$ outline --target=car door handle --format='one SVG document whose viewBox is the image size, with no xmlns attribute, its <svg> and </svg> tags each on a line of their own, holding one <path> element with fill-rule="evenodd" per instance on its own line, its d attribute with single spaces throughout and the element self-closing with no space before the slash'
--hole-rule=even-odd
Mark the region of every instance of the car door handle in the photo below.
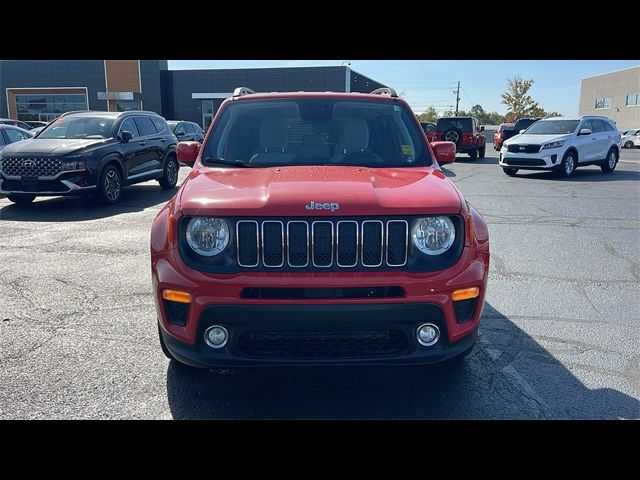
<svg viewBox="0 0 640 480">
<path fill-rule="evenodd" d="M 165 141 L 166 143 L 166 139 L 164 138 L 160 139 L 160 141 L 164 143 Z"/>
<path fill-rule="evenodd" d="M 144 141 L 140 141 L 139 143 L 140 145 L 144 145 L 148 142 Z"/>
</svg>

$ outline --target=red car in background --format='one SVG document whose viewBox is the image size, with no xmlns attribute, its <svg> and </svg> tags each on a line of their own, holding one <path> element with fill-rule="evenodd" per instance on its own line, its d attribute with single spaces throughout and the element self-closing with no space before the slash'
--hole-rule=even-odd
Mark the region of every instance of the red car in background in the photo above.
<svg viewBox="0 0 640 480">
<path fill-rule="evenodd" d="M 514 126 L 514 123 L 501 123 L 498 128 L 494 135 L 494 150 L 499 151 L 505 139 L 505 130 L 513 130 Z"/>
<path fill-rule="evenodd" d="M 436 140 L 435 136 L 436 124 L 432 122 L 420 122 L 421 126 L 422 126 L 423 130 L 427 136 L 428 142 L 432 142 Z"/>
</svg>

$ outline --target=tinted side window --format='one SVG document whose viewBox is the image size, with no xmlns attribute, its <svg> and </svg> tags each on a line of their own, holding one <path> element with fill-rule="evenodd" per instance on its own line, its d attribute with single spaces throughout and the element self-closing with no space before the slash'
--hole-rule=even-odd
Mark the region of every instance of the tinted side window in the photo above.
<svg viewBox="0 0 640 480">
<path fill-rule="evenodd" d="M 607 131 L 602 120 L 597 119 L 593 119 L 592 118 L 591 123 L 593 127 L 593 132 L 595 133 L 599 133 Z"/>
<path fill-rule="evenodd" d="M 153 123 L 158 133 L 160 133 L 164 131 L 164 130 L 168 128 L 165 122 L 162 118 L 158 117 L 151 117 Z"/>
<path fill-rule="evenodd" d="M 141 117 L 135 117 L 135 121 L 137 125 L 140 132 L 141 136 L 155 135 L 157 133 L 152 121 L 149 117 L 145 117 L 139 116 Z"/>
<path fill-rule="evenodd" d="M 588 129 L 592 131 L 592 132 L 594 131 L 593 128 L 592 124 L 590 120 L 584 120 L 581 124 L 579 128 L 580 130 L 584 129 Z"/>
<path fill-rule="evenodd" d="M 614 127 L 608 122 L 607 121 L 603 121 L 604 126 L 607 131 L 615 131 Z"/>
<path fill-rule="evenodd" d="M 133 135 L 133 137 L 139 137 L 140 135 L 138 128 L 136 124 L 133 120 L 133 118 L 127 118 L 122 123 L 120 128 L 120 132 L 126 131 L 130 131 Z"/>
<path fill-rule="evenodd" d="M 9 143 L 13 143 L 19 141 L 24 140 L 25 138 L 21 132 L 17 130 L 8 128 L 4 130 L 9 140 Z"/>
<path fill-rule="evenodd" d="M 0 146 L 2 146 L 6 145 L 6 141 L 2 132 L 1 130 L 0 133 Z"/>
</svg>

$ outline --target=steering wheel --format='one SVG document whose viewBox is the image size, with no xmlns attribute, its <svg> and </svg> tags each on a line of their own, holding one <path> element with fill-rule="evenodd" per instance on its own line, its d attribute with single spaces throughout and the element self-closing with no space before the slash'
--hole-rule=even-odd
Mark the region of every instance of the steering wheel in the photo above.
<svg viewBox="0 0 640 480">
<path fill-rule="evenodd" d="M 366 164 L 371 162 L 378 163 L 384 163 L 383 159 L 373 152 L 365 151 L 358 151 L 347 154 L 340 160 L 339 164 L 352 163 L 361 163 Z"/>
</svg>

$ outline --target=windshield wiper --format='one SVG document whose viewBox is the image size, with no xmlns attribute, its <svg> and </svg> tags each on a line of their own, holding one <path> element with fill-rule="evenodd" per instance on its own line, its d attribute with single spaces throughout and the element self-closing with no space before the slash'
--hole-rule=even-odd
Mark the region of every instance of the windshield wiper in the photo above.
<svg viewBox="0 0 640 480">
<path fill-rule="evenodd" d="M 211 164 L 224 165 L 229 167 L 244 168 L 251 168 L 250 164 L 247 163 L 241 160 L 227 160 L 222 158 L 206 157 L 203 160 L 205 164 Z"/>
</svg>

